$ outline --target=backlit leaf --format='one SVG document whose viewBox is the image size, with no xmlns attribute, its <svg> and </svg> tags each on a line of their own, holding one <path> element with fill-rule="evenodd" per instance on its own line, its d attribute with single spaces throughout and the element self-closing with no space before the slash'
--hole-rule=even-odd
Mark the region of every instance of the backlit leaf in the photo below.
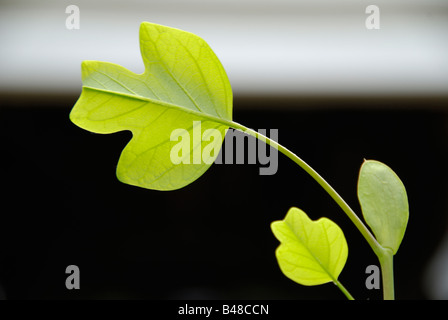
<svg viewBox="0 0 448 320">
<path fill-rule="evenodd" d="M 276 237 L 281 243 L 276 251 L 276 255 L 280 268 L 285 275 L 292 280 L 300 284 L 309 286 L 323 284 L 337 280 L 346 262 L 348 255 L 348 248 L 346 240 L 342 231 L 334 222 L 326 218 L 322 218 L 316 221 L 312 221 L 303 211 L 297 208 L 291 208 L 288 212 L 284 220 L 276 221 L 271 224 L 272 231 Z"/>
<path fill-rule="evenodd" d="M 196 35 L 176 29 L 145 22 L 140 26 L 140 47 L 145 69 L 144 73 L 136 74 L 116 64 L 96 61 L 83 61 L 82 66 L 82 76 L 83 86 L 81 95 L 70 114 L 70 120 L 81 128 L 97 133 L 111 133 L 129 129 L 134 136 L 122 152 L 117 167 L 117 177 L 122 182 L 141 187 L 160 190 L 171 190 L 178 189 L 194 181 L 206 171 L 217 156 L 232 116 L 232 92 L 228 78 L 219 60 L 205 41 Z M 184 160 L 179 163 L 174 162 L 171 153 L 181 142 L 188 142 L 187 149 L 177 148 L 175 155 Z"/>
</svg>

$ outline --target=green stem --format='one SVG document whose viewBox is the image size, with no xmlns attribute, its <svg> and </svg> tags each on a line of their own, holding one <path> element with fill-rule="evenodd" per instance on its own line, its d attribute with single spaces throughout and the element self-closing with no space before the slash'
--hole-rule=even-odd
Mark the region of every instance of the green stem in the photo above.
<svg viewBox="0 0 448 320">
<path fill-rule="evenodd" d="M 343 210 L 365 238 L 377 256 L 383 252 L 383 248 L 376 240 L 369 230 L 349 206 L 336 191 L 332 188 L 330 184 L 323 179 L 317 172 L 304 161 L 292 152 L 275 141 L 255 131 L 235 122 L 231 121 L 229 124 L 232 128 L 240 130 L 256 138 L 261 140 L 282 153 L 293 161 L 309 174 L 334 200 Z"/>
<path fill-rule="evenodd" d="M 393 254 L 392 250 L 385 248 L 379 256 L 378 256 L 380 263 L 382 273 L 383 287 L 383 300 L 394 300 L 394 283 L 393 260 Z"/>
<path fill-rule="evenodd" d="M 340 283 L 337 279 L 333 281 L 336 286 L 340 289 L 347 298 L 349 300 L 355 300 L 354 298 L 342 284 L 343 283 Z"/>
<path fill-rule="evenodd" d="M 255 131 L 235 122 L 225 120 L 220 122 L 226 124 L 235 129 L 240 130 L 266 143 L 272 147 L 278 150 L 297 164 L 313 178 L 333 199 L 341 208 L 355 225 L 364 237 L 378 258 L 381 266 L 383 283 L 383 298 L 386 300 L 394 300 L 393 260 L 393 253 L 390 249 L 382 247 L 364 224 L 355 213 L 336 191 L 311 167 L 304 161 L 292 152 L 275 141 Z M 339 288 L 349 299 L 353 299 L 349 292 L 344 288 L 340 282 L 336 280 L 335 283 Z"/>
</svg>

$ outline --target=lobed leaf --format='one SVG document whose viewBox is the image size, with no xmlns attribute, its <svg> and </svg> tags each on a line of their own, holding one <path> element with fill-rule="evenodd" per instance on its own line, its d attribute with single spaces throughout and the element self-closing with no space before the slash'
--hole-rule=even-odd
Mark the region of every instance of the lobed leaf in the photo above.
<svg viewBox="0 0 448 320">
<path fill-rule="evenodd" d="M 342 230 L 333 222 L 326 218 L 322 218 L 316 221 L 312 221 L 302 210 L 293 207 L 288 212 L 284 220 L 276 221 L 271 224 L 272 231 L 276 237 L 281 243 L 276 251 L 276 255 L 281 271 L 290 279 L 300 284 L 309 286 L 323 284 L 337 280 L 347 260 L 348 254 L 348 246 Z"/>
<path fill-rule="evenodd" d="M 171 134 L 177 129 L 184 133 L 177 138 L 190 139 L 189 150 L 180 155 L 184 159 L 203 154 L 204 148 L 219 150 L 232 116 L 232 92 L 228 78 L 219 60 L 205 41 L 196 35 L 176 29 L 146 22 L 140 25 L 140 47 L 145 69 L 144 73 L 136 74 L 116 64 L 96 61 L 83 61 L 82 66 L 83 91 L 70 114 L 71 121 L 81 128 L 97 133 L 111 133 L 129 129 L 134 136 L 122 152 L 117 167 L 117 176 L 120 181 L 133 185 L 156 190 L 172 190 L 181 188 L 199 178 L 210 166 L 218 155 L 217 151 L 204 161 L 187 161 L 174 164 L 171 158 L 171 150 L 178 144 L 178 140 L 171 141 Z M 211 132 L 219 132 L 207 143 L 201 142 L 208 139 Z M 193 141 L 194 134 L 199 135 L 200 140 Z"/>
</svg>

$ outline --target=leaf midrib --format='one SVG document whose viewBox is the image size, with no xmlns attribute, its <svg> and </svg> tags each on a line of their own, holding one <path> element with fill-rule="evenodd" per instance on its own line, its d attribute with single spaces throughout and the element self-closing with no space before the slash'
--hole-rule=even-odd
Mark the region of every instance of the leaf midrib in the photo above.
<svg viewBox="0 0 448 320">
<path fill-rule="evenodd" d="M 84 85 L 83 88 L 99 92 L 107 93 L 109 94 L 123 97 L 142 101 L 153 104 L 168 108 L 195 115 L 195 116 L 209 120 L 214 122 L 219 123 L 228 127 L 234 127 L 234 123 L 231 119 L 226 119 L 211 115 L 207 113 L 197 111 L 171 103 L 142 96 L 136 94 L 135 95 L 104 89 Z"/>
</svg>

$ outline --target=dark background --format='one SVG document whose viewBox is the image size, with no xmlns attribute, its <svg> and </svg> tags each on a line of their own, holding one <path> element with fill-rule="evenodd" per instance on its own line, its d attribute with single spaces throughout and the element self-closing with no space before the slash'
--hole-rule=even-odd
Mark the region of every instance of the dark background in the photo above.
<svg viewBox="0 0 448 320">
<path fill-rule="evenodd" d="M 313 219 L 324 216 L 333 220 L 343 229 L 349 245 L 349 258 L 339 279 L 357 299 L 382 299 L 381 290 L 367 290 L 365 268 L 378 261 L 359 232 L 329 196 L 294 163 L 279 153 L 278 174 L 260 177 L 257 165 L 215 165 L 194 183 L 178 191 L 164 192 L 147 190 L 122 184 L 115 178 L 115 168 L 121 151 L 132 135 L 128 132 L 105 135 L 92 134 L 73 125 L 67 117 L 78 96 L 36 96 L 2 95 L 0 101 L 1 176 L 0 253 L 0 283 L 3 297 L 9 299 L 182 299 L 194 298 L 231 299 L 346 299 L 333 284 L 305 288 L 288 279 L 280 272 L 274 254 L 278 242 L 270 230 L 270 222 L 284 218 L 291 205 L 301 208 Z M 356 212 L 360 213 L 355 191 L 358 172 L 364 158 L 382 161 L 394 169 L 406 186 L 410 204 L 410 218 L 405 237 L 395 260 L 395 289 L 397 299 L 426 299 L 424 277 L 428 264 L 447 229 L 447 123 L 446 99 L 356 98 L 319 98 L 257 99 L 236 96 L 234 103 L 234 120 L 254 129 L 278 129 L 280 143 L 296 153 L 327 179 Z M 65 268 L 73 264 L 79 266 L 81 275 L 80 290 L 67 290 Z"/>
</svg>

